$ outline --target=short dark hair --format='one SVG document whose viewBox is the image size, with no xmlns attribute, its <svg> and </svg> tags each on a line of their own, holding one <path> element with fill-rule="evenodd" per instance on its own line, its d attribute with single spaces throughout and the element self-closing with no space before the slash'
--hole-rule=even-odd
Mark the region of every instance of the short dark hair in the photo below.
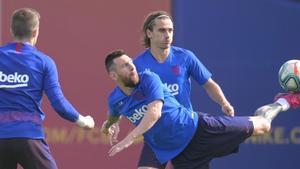
<svg viewBox="0 0 300 169">
<path fill-rule="evenodd" d="M 128 55 L 122 50 L 116 50 L 112 52 L 107 55 L 105 60 L 105 64 L 107 72 L 110 72 L 111 70 L 111 68 L 113 64 L 114 59 L 121 57 L 123 55 Z"/>
<path fill-rule="evenodd" d="M 161 19 L 170 18 L 168 19 L 172 20 L 172 18 L 167 12 L 163 11 L 155 11 L 150 13 L 149 13 L 145 20 L 142 28 L 143 36 L 143 44 L 146 48 L 150 47 L 150 40 L 147 35 L 147 30 L 148 30 L 152 31 L 153 29 L 154 24 L 155 26 L 155 20 L 157 19 Z"/>
<path fill-rule="evenodd" d="M 40 14 L 35 10 L 30 8 L 22 8 L 15 11 L 14 12 L 12 16 L 11 23 L 12 35 L 13 33 L 14 38 L 22 40 L 23 39 L 27 39 L 31 38 L 32 34 L 32 33 L 39 25 Z"/>
</svg>

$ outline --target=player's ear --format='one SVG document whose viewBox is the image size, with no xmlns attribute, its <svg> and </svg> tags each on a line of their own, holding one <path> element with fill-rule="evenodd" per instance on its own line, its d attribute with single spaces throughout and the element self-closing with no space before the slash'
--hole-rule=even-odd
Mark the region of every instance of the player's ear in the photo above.
<svg viewBox="0 0 300 169">
<path fill-rule="evenodd" d="M 39 34 L 39 28 L 37 28 L 33 30 L 32 33 L 32 38 L 37 38 L 37 37 Z"/>
<path fill-rule="evenodd" d="M 117 76 L 116 72 L 112 71 L 111 72 L 110 70 L 109 75 L 113 80 L 117 80 Z"/>
<path fill-rule="evenodd" d="M 151 39 L 152 35 L 152 31 L 148 29 L 146 31 L 147 37 Z"/>
</svg>

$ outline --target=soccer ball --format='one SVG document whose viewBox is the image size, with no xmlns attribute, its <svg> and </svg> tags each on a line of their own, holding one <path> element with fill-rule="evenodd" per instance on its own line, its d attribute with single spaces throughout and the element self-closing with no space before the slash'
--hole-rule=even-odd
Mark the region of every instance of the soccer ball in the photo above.
<svg viewBox="0 0 300 169">
<path fill-rule="evenodd" d="M 279 82 L 283 89 L 289 92 L 299 92 L 300 90 L 300 60 L 289 60 L 282 65 L 279 71 Z"/>
</svg>

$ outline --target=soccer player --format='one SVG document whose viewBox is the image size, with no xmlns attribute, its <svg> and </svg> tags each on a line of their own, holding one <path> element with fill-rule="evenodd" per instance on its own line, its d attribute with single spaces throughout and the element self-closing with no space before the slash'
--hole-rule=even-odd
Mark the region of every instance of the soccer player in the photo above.
<svg viewBox="0 0 300 169">
<path fill-rule="evenodd" d="M 204 87 L 210 98 L 220 105 L 223 112 L 230 116 L 234 116 L 234 109 L 224 95 L 220 87 L 212 78 L 212 74 L 191 51 L 178 47 L 172 46 L 173 36 L 173 31 L 174 31 L 172 18 L 167 12 L 161 11 L 156 11 L 149 14 L 145 19 L 142 30 L 144 35 L 143 41 L 144 45 L 147 49 L 133 60 L 139 72 L 147 69 L 159 75 L 163 83 L 171 90 L 171 94 L 175 96 L 178 101 L 188 109 L 193 110 L 190 98 L 191 88 L 191 78 L 195 79 L 198 84 Z"/>
<path fill-rule="evenodd" d="M 159 75 L 162 81 L 179 102 L 187 108 L 193 111 L 193 109 L 190 97 L 191 91 L 191 78 L 194 78 L 198 84 L 204 87 L 211 99 L 220 105 L 223 112 L 230 116 L 234 116 L 234 109 L 226 98 L 218 84 L 211 78 L 212 74 L 191 51 L 171 45 L 173 40 L 173 24 L 171 16 L 166 11 L 156 11 L 149 14 L 146 18 L 142 28 L 144 36 L 143 39 L 144 45 L 147 49 L 145 51 L 135 58 L 134 62 L 137 68 L 138 72 L 146 70 L 150 70 Z M 109 130 L 111 134 L 111 143 L 116 141 L 118 136 L 119 128 L 118 123 Z"/>
<path fill-rule="evenodd" d="M 102 132 L 108 134 L 111 126 L 119 120 L 121 116 L 125 116 L 128 120 L 136 126 L 123 140 L 113 146 L 109 151 L 109 156 L 113 156 L 131 145 L 138 136 L 143 135 L 145 143 L 139 159 L 138 169 L 163 169 L 168 161 L 171 161 L 175 169 L 208 169 L 210 161 L 216 157 L 221 157 L 231 153 L 246 139 L 251 136 L 264 134 L 270 130 L 271 122 L 282 109 L 281 107 L 269 109 L 257 109 L 257 116 L 244 117 L 218 116 L 213 116 L 203 113 L 196 113 L 180 104 L 161 81 L 158 75 L 149 71 L 143 71 L 138 74 L 131 58 L 122 51 L 118 50 L 108 54 L 105 60 L 105 65 L 110 77 L 119 85 L 113 90 L 108 99 L 109 107 L 109 116 L 103 127 Z"/>
<path fill-rule="evenodd" d="M 45 140 L 44 131 L 42 125 L 45 115 L 41 108 L 41 105 L 43 92 L 45 92 L 52 106 L 61 117 L 69 121 L 74 122 L 82 128 L 90 129 L 94 127 L 94 121 L 92 117 L 80 115 L 74 107 L 67 101 L 62 92 L 58 79 L 58 75 L 55 63 L 51 58 L 38 50 L 35 46 L 39 33 L 40 14 L 35 10 L 28 8 L 23 8 L 15 11 L 12 16 L 11 26 L 11 30 L 14 41 L 5 45 L 0 48 L 0 141 L 0 169 L 16 169 L 18 163 L 25 169 L 57 169 L 56 164 L 50 152 L 48 145 Z"/>
</svg>

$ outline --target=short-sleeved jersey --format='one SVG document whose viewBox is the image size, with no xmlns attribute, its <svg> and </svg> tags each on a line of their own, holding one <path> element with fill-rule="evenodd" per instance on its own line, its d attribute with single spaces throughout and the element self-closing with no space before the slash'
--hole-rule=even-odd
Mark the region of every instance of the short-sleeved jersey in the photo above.
<svg viewBox="0 0 300 169">
<path fill-rule="evenodd" d="M 140 72 L 147 69 L 159 75 L 161 79 L 165 86 L 171 90 L 172 95 L 174 95 L 180 104 L 184 105 L 187 109 L 193 110 L 192 105 L 190 98 L 191 90 L 191 81 L 190 77 L 197 81 L 198 84 L 201 85 L 205 84 L 209 78 L 213 75 L 210 72 L 201 62 L 195 55 L 195 54 L 188 50 L 182 48 L 171 46 L 169 55 L 166 60 L 162 63 L 158 62 L 154 57 L 149 48 L 141 54 L 135 58 L 134 63 L 139 73 Z"/>
<path fill-rule="evenodd" d="M 134 90 L 131 95 L 125 95 L 118 86 L 116 87 L 110 95 L 108 100 L 109 102 L 110 116 L 125 116 L 129 121 L 135 125 L 139 124 L 143 118 L 145 113 L 147 113 L 147 105 L 155 100 L 159 100 L 163 101 L 162 114 L 160 118 L 151 129 L 144 133 L 144 140 L 153 150 L 157 158 L 161 163 L 165 163 L 183 151 L 192 138 L 196 130 L 198 122 L 198 114 L 192 111 L 187 110 L 186 108 L 179 104 L 177 100 L 171 95 L 169 91 L 162 83 L 159 78 L 159 76 L 154 73 L 146 71 L 139 73 L 140 82 Z"/>
<path fill-rule="evenodd" d="M 0 127 L 0 138 L 14 138 L 18 137 L 27 138 L 44 138 L 44 133 L 41 125 L 45 117 L 45 115 L 41 108 L 42 97 L 44 92 L 46 93 L 52 105 L 59 114 L 66 119 L 72 121 L 77 120 L 79 114 L 64 97 L 59 84 L 56 66 L 54 62 L 51 58 L 39 51 L 32 45 L 25 43 L 10 43 L 0 48 Z"/>
</svg>

